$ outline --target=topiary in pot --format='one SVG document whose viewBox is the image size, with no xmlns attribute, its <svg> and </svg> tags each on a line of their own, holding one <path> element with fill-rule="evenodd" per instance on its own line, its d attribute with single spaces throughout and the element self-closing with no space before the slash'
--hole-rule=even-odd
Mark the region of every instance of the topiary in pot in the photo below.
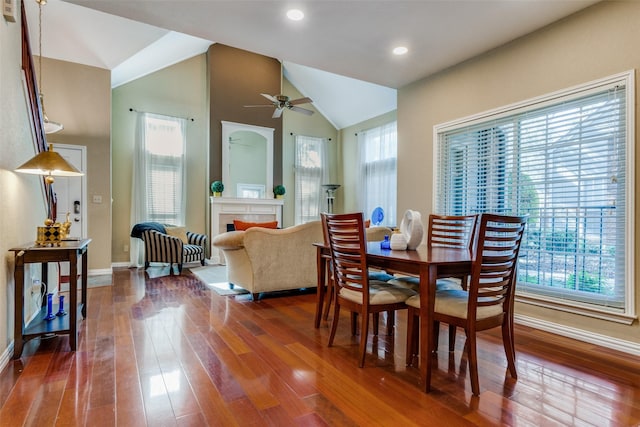
<svg viewBox="0 0 640 427">
<path fill-rule="evenodd" d="M 220 181 L 213 181 L 211 185 L 211 190 L 215 198 L 216 197 L 220 197 L 222 192 L 224 191 L 224 184 Z"/>
<path fill-rule="evenodd" d="M 284 186 L 282 185 L 276 185 L 273 190 L 273 192 L 276 198 L 283 198 L 284 195 L 286 191 Z"/>
</svg>

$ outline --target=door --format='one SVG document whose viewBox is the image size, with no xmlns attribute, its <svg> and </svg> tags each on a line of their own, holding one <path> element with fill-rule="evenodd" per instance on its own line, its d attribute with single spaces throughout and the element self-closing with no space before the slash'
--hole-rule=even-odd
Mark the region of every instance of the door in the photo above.
<svg viewBox="0 0 640 427">
<path fill-rule="evenodd" d="M 86 174 L 80 177 L 56 177 L 54 185 L 57 201 L 57 215 L 54 222 L 64 223 L 67 219 L 68 213 L 71 226 L 68 236 L 71 238 L 85 238 L 87 235 L 86 212 Z M 86 171 L 86 147 L 82 146 L 59 144 L 54 144 L 54 150 L 60 154 L 66 161 L 85 174 Z"/>
</svg>

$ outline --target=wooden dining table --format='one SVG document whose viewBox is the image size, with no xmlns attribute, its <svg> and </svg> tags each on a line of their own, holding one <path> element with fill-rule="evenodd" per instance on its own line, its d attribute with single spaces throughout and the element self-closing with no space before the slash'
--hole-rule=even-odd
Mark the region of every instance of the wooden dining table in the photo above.
<svg viewBox="0 0 640 427">
<path fill-rule="evenodd" d="M 471 265 L 472 255 L 469 249 L 438 247 L 428 247 L 425 243 L 414 250 L 395 250 L 381 249 L 380 242 L 368 242 L 367 247 L 367 260 L 368 266 L 384 270 L 390 273 L 402 273 L 419 277 L 421 310 L 420 317 L 420 340 L 419 361 L 421 386 L 425 392 L 430 392 L 431 366 L 432 357 L 428 357 L 434 350 L 434 338 L 429 326 L 433 317 L 436 286 L 436 278 L 441 277 L 456 277 L 471 273 Z M 318 273 L 317 304 L 315 320 L 315 328 L 319 327 L 326 290 L 326 278 L 327 266 L 331 259 L 329 248 L 322 243 L 317 243 L 317 263 Z"/>
</svg>

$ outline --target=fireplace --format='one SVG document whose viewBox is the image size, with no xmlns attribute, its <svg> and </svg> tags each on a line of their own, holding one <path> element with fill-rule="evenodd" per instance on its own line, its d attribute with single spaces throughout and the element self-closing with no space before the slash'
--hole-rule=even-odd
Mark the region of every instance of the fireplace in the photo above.
<svg viewBox="0 0 640 427">
<path fill-rule="evenodd" d="M 226 232 L 228 224 L 233 224 L 233 220 L 236 219 L 251 222 L 264 222 L 278 220 L 278 226 L 282 228 L 282 219 L 283 199 L 264 199 L 217 197 L 210 197 L 211 209 L 211 220 L 210 224 L 211 242 L 216 235 Z M 211 245 L 211 262 L 215 264 L 223 264 L 224 260 L 221 251 Z"/>
</svg>

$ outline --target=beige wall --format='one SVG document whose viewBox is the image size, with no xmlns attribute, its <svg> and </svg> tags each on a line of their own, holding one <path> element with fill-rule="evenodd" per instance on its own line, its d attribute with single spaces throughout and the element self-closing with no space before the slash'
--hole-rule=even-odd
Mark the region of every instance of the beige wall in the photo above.
<svg viewBox="0 0 640 427">
<path fill-rule="evenodd" d="M 442 123 L 499 107 L 632 69 L 640 68 L 640 24 L 640 2 L 608 1 L 596 5 L 533 34 L 434 76 L 401 88 L 398 103 L 398 212 L 411 208 L 430 213 L 432 207 L 433 126 Z M 583 335 L 598 334 L 626 342 L 639 352 L 640 330 L 637 321 L 630 326 L 518 303 L 516 313 L 556 325 L 561 333 L 571 330 Z M 636 290 L 636 308 L 640 299 L 640 291 Z M 640 253 L 637 242 L 635 248 L 636 254 Z M 640 110 L 636 108 L 636 122 Z M 636 271 L 636 285 L 640 275 Z"/>
<path fill-rule="evenodd" d="M 63 131 L 47 135 L 48 142 L 86 146 L 87 154 L 87 232 L 92 241 L 89 248 L 88 266 L 90 274 L 107 273 L 111 272 L 111 163 L 110 159 L 111 149 L 110 133 L 111 129 L 111 91 L 109 70 L 45 58 L 42 58 L 42 64 L 44 103 L 48 117 L 52 120 L 62 123 L 64 127 Z M 103 203 L 92 203 L 93 196 L 101 196 Z"/>
<path fill-rule="evenodd" d="M 0 158 L 0 253 L 2 257 L 0 264 L 0 370 L 12 355 L 8 350 L 13 340 L 14 314 L 14 282 L 13 278 L 14 254 L 9 249 L 35 239 L 36 227 L 42 224 L 46 214 L 41 177 L 14 173 L 14 169 L 36 154 L 22 81 L 21 62 L 21 45 L 20 16 L 16 16 L 18 23 L 12 23 L 0 18 L 0 150 L 2 154 Z M 30 285 L 31 272 L 25 272 L 25 281 Z"/>
<path fill-rule="evenodd" d="M 357 202 L 357 170 L 356 166 L 357 162 L 357 133 L 366 130 L 381 126 L 397 120 L 397 112 L 395 110 L 343 129 L 340 132 L 340 158 L 342 173 L 341 181 L 337 181 L 343 186 L 336 193 L 336 207 L 335 212 L 354 212 L 358 211 Z M 400 153 L 400 147 L 403 141 L 398 137 L 398 150 Z M 370 217 L 371 212 L 364 212 L 366 220 Z M 399 204 L 397 212 L 403 212 L 406 208 L 401 211 Z M 398 181 L 398 187 L 400 187 L 400 181 Z"/>
<path fill-rule="evenodd" d="M 338 132 L 330 122 L 316 110 L 312 103 L 300 106 L 315 111 L 313 115 L 309 116 L 286 110 L 283 114 L 283 146 L 282 161 L 283 169 L 282 173 L 283 181 L 286 191 L 284 202 L 284 209 L 283 222 L 285 227 L 293 225 L 295 220 L 295 178 L 294 174 L 295 154 L 295 135 L 302 135 L 332 139 L 328 142 L 329 156 L 329 172 L 331 180 L 336 181 L 341 173 L 338 162 Z M 283 78 L 283 92 L 293 100 L 304 96 L 287 80 Z"/>
<path fill-rule="evenodd" d="M 132 174 L 136 115 L 130 108 L 140 111 L 195 119 L 187 123 L 187 206 L 186 225 L 188 230 L 205 234 L 207 224 L 208 188 L 208 117 L 207 62 L 206 55 L 202 54 L 113 89 L 113 99 L 112 160 L 114 173 L 113 178 L 113 238 L 112 259 L 113 263 L 129 263 L 129 253 L 124 251 L 125 245 L 129 245 L 131 227 L 130 218 Z"/>
</svg>

